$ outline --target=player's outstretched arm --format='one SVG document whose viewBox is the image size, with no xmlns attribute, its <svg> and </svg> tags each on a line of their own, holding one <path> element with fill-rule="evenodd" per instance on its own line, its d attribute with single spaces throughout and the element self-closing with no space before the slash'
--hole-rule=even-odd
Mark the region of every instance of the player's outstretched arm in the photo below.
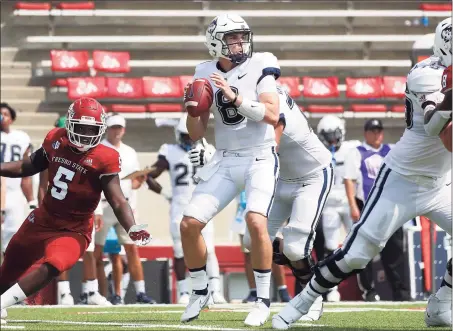
<svg viewBox="0 0 453 331">
<path fill-rule="evenodd" d="M 47 157 L 43 148 L 42 147 L 29 156 L 24 156 L 23 160 L 11 162 L 5 162 L 0 164 L 0 176 L 15 178 L 32 176 L 48 168 L 48 162 Z"/>
<path fill-rule="evenodd" d="M 202 114 L 198 117 L 192 117 L 189 115 L 187 116 L 186 125 L 190 137 L 194 142 L 203 138 L 206 132 L 208 124 L 210 114 L 211 113 L 207 112 Z"/>
<path fill-rule="evenodd" d="M 126 199 L 121 189 L 119 176 L 117 174 L 113 175 L 105 175 L 101 177 L 101 185 L 106 199 L 112 208 L 119 222 L 127 232 L 135 223 L 134 216 L 129 204 Z"/>
</svg>

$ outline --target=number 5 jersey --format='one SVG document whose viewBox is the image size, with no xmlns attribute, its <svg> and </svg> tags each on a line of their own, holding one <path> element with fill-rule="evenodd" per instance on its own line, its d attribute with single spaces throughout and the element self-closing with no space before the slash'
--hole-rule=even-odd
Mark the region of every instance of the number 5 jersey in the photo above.
<svg viewBox="0 0 453 331">
<path fill-rule="evenodd" d="M 121 160 L 117 151 L 104 145 L 100 144 L 85 152 L 80 152 L 70 147 L 66 129 L 56 128 L 48 133 L 42 145 L 48 161 L 49 183 L 47 191 L 42 204 L 35 214 L 46 213 L 51 217 L 36 217 L 45 224 L 39 224 L 51 228 L 78 232 L 90 238 L 92 227 L 92 216 L 99 202 L 102 190 L 101 181 L 101 176 L 117 174 L 121 171 Z"/>
<path fill-rule="evenodd" d="M 432 56 L 418 63 L 412 68 L 407 77 L 406 90 L 406 128 L 402 137 L 387 155 L 384 161 L 391 169 L 400 174 L 408 176 L 419 175 L 431 177 L 444 177 L 451 169 L 451 153 L 446 150 L 438 136 L 429 136 L 426 132 L 424 126 L 424 104 L 428 102 L 439 103 L 443 100 L 444 95 L 440 92 L 442 87 L 441 82 L 443 72 L 445 68 L 440 62 L 437 57 Z"/>
</svg>

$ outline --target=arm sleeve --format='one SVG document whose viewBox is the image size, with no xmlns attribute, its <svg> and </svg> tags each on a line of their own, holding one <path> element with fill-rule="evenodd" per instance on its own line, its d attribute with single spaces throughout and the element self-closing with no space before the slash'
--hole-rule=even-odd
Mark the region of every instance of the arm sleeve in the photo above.
<svg viewBox="0 0 453 331">
<path fill-rule="evenodd" d="M 345 168 L 344 175 L 344 179 L 358 180 L 359 178 L 360 173 L 359 167 L 360 169 L 360 155 L 357 149 L 355 148 L 350 151 L 350 152 L 346 154 L 344 166 Z"/>
<path fill-rule="evenodd" d="M 39 170 L 39 172 L 40 172 L 48 168 L 49 164 L 46 154 L 43 148 L 41 147 L 30 155 L 30 159 L 35 169 Z"/>
</svg>

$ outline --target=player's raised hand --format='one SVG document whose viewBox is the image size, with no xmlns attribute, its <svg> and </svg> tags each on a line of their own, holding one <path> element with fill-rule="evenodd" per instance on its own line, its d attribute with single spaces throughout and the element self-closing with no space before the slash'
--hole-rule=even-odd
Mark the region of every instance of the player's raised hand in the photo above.
<svg viewBox="0 0 453 331">
<path fill-rule="evenodd" d="M 228 83 L 224 78 L 223 76 L 218 73 L 214 73 L 209 76 L 210 78 L 213 82 L 216 87 L 220 89 L 223 93 L 224 97 L 230 101 L 232 101 L 236 98 L 236 94 L 235 93 L 231 88 Z"/>
<path fill-rule="evenodd" d="M 150 234 L 145 230 L 144 229 L 148 226 L 144 224 L 140 224 L 138 225 L 136 224 L 131 227 L 128 232 L 129 237 L 134 241 L 135 245 L 140 246 L 144 246 L 148 244 L 151 240 L 152 238 Z"/>
</svg>

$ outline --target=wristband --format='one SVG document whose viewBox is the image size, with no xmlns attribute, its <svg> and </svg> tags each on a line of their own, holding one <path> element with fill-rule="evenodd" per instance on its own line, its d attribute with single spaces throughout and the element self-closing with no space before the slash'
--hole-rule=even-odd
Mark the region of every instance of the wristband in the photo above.
<svg viewBox="0 0 453 331">
<path fill-rule="evenodd" d="M 250 100 L 246 98 L 243 98 L 243 100 L 241 104 L 238 108 L 238 112 L 242 115 L 254 121 L 258 122 L 263 120 L 265 115 L 265 105 L 262 103 Z"/>
</svg>

